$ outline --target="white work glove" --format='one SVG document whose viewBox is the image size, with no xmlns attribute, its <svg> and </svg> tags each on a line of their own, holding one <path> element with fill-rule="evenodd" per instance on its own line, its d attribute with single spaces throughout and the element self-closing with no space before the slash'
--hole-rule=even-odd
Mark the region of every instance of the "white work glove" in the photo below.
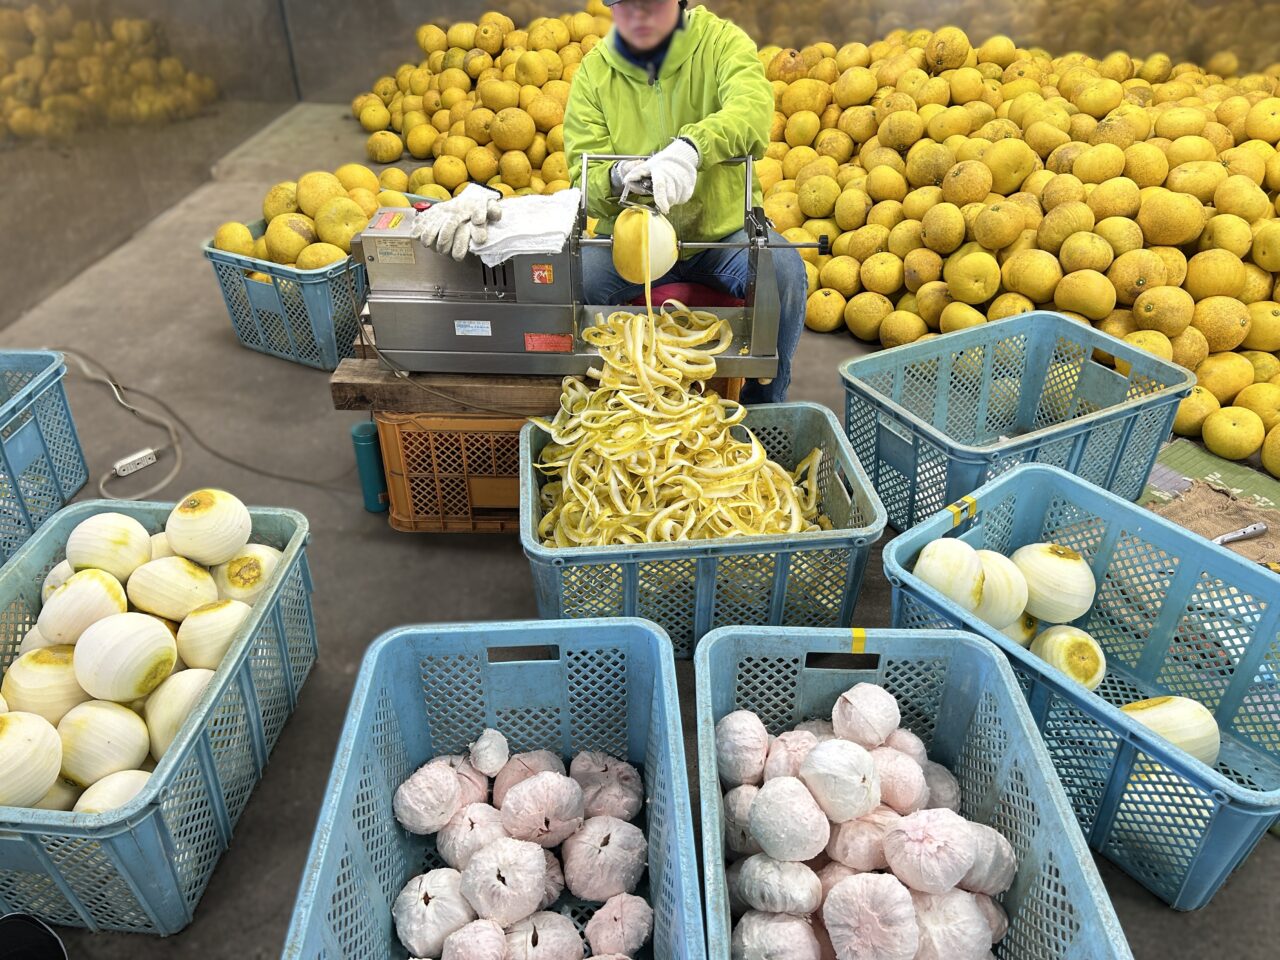
<svg viewBox="0 0 1280 960">
<path fill-rule="evenodd" d="M 696 148 L 684 138 L 678 138 L 667 147 L 633 167 L 626 174 L 625 181 L 635 192 L 645 180 L 651 182 L 651 193 L 658 210 L 665 215 L 674 206 L 688 202 L 692 198 L 701 158 Z"/>
<path fill-rule="evenodd" d="M 441 253 L 448 253 L 457 261 L 463 260 L 473 245 L 482 245 L 487 241 L 488 224 L 501 219 L 500 193 L 475 183 L 468 185 L 456 198 L 435 204 L 418 214 L 411 232 L 415 236 L 419 237 L 424 245 Z"/>
<path fill-rule="evenodd" d="M 644 161 L 639 159 L 616 161 L 610 171 L 610 176 L 613 196 L 621 196 L 629 172 Z"/>
</svg>

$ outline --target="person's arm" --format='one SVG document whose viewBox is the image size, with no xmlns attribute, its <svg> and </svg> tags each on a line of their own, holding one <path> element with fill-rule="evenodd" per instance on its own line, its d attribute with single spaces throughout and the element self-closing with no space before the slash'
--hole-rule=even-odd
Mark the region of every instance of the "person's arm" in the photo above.
<svg viewBox="0 0 1280 960">
<path fill-rule="evenodd" d="M 581 159 L 584 154 L 608 154 L 615 153 L 603 113 L 596 98 L 597 91 L 589 76 L 580 71 L 572 86 L 565 114 L 563 134 L 566 158 L 571 185 L 586 189 L 588 196 L 588 214 L 600 218 L 616 217 L 621 211 L 616 201 L 617 192 L 614 188 L 610 174 L 612 163 L 592 163 L 588 175 L 588 183 L 584 188 L 581 182 Z"/>
<path fill-rule="evenodd" d="M 719 90 L 721 109 L 699 121 L 685 125 L 677 134 L 693 143 L 700 155 L 702 168 L 748 154 L 759 160 L 767 147 L 774 110 L 774 92 L 759 61 L 755 44 L 741 29 L 727 24 L 724 34 L 725 43 L 718 58 L 716 82 Z"/>
</svg>

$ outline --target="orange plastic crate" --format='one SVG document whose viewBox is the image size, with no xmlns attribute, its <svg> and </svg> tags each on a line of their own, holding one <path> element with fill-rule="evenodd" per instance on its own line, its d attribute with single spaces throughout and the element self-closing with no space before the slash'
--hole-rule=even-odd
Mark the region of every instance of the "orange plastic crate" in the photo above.
<svg viewBox="0 0 1280 960">
<path fill-rule="evenodd" d="M 518 464 L 519 433 L 525 418 L 482 415 L 399 414 L 375 412 L 374 417 L 378 427 L 389 498 L 389 520 L 392 527 L 405 532 L 466 532 L 517 533 L 519 528 L 519 487 Z"/>
</svg>

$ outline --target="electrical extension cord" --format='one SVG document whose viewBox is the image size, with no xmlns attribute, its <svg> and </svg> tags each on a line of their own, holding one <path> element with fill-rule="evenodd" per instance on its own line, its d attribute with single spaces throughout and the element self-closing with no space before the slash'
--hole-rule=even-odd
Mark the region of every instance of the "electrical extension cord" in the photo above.
<svg viewBox="0 0 1280 960">
<path fill-rule="evenodd" d="M 268 478 L 346 494 L 351 492 L 349 488 L 337 485 L 337 481 L 351 473 L 355 464 L 342 474 L 327 481 L 319 481 L 273 472 L 222 453 L 209 445 L 172 406 L 160 398 L 140 389 L 126 387 L 97 359 L 75 349 L 59 347 L 44 348 L 57 351 L 70 359 L 87 381 L 107 386 L 116 403 L 144 422 L 165 429 L 171 439 L 168 444 L 144 448 L 114 462 L 111 470 L 103 474 L 97 481 L 98 493 L 108 500 L 137 500 L 152 497 L 173 482 L 182 470 L 184 457 L 179 426 L 188 434 L 193 442 L 211 456 L 237 468 Z M 106 486 L 111 479 L 127 477 L 156 464 L 167 450 L 172 450 L 174 463 L 164 479 L 143 491 L 127 496 L 116 495 Z M 147 400 L 168 413 L 168 417 L 137 407 L 126 399 L 125 394 L 132 394 Z M 96 374 L 91 366 L 102 372 Z"/>
<path fill-rule="evenodd" d="M 155 448 L 143 448 L 130 456 L 118 461 L 114 464 L 113 471 L 117 477 L 126 477 L 156 463 L 158 458 Z"/>
</svg>

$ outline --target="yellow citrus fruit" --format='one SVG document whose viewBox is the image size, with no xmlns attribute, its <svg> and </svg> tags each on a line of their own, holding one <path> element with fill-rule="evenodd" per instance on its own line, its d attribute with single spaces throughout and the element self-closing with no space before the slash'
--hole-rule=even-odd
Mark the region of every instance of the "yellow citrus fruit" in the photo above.
<svg viewBox="0 0 1280 960">
<path fill-rule="evenodd" d="M 1261 461 L 1263 466 L 1272 476 L 1280 478 L 1280 427 L 1275 427 L 1270 431 L 1265 439 L 1261 453 Z"/>
<path fill-rule="evenodd" d="M 1247 349 L 1272 352 L 1280 351 L 1280 303 L 1272 300 L 1264 300 L 1249 304 L 1250 324 L 1249 331 L 1240 345 Z"/>
<path fill-rule="evenodd" d="M 281 214 L 273 219 L 267 228 L 266 234 L 268 255 L 272 261 L 282 264 L 293 264 L 304 248 L 317 240 L 314 221 L 303 213 Z"/>
<path fill-rule="evenodd" d="M 807 301 L 805 319 L 806 326 L 818 332 L 830 332 L 839 328 L 843 320 L 846 303 L 845 298 L 833 289 L 822 288 L 810 295 Z"/>
<path fill-rule="evenodd" d="M 1137 330 L 1124 336 L 1124 341 L 1128 344 L 1166 360 L 1172 360 L 1172 344 L 1164 334 L 1155 331 L 1145 330 Z M 1115 360 L 1115 366 L 1118 372 L 1127 376 L 1130 370 L 1130 364 L 1126 361 L 1117 356 Z"/>
<path fill-rule="evenodd" d="M 390 131 L 380 131 L 370 135 L 366 144 L 366 153 L 370 160 L 377 163 L 392 163 L 400 159 L 404 150 L 404 144 L 399 135 Z"/>
<path fill-rule="evenodd" d="M 1157 286 L 1146 289 L 1139 294 L 1133 305 L 1133 320 L 1138 329 L 1157 331 L 1172 339 L 1180 334 L 1189 327 L 1193 319 L 1195 304 L 1191 295 L 1179 287 Z"/>
<path fill-rule="evenodd" d="M 1002 265 L 1001 272 L 1004 285 L 1008 290 L 1021 294 L 1036 303 L 1046 303 L 1051 301 L 1055 290 L 1063 275 L 1059 260 L 1045 250 L 1029 249 L 1012 254 Z"/>
<path fill-rule="evenodd" d="M 880 326 L 879 335 L 882 346 L 889 348 L 914 342 L 929 332 L 924 320 L 914 313 L 903 310 L 896 310 L 883 319 Z"/>
<path fill-rule="evenodd" d="M 1280 423 L 1280 386 L 1265 382 L 1258 382 L 1243 389 L 1236 397 L 1233 403 L 1235 407 L 1247 409 L 1258 415 L 1268 433 Z"/>
<path fill-rule="evenodd" d="M 1222 405 L 1230 404 L 1241 391 L 1255 382 L 1253 365 L 1244 357 L 1228 351 L 1210 354 L 1195 370 L 1197 382 L 1210 391 Z"/>
<path fill-rule="evenodd" d="M 860 264 L 849 256 L 836 256 L 821 267 L 819 274 L 821 287 L 833 289 L 846 298 L 850 298 L 860 291 Z"/>
<path fill-rule="evenodd" d="M 1209 350 L 1207 341 L 1201 333 L 1193 327 L 1187 327 L 1182 333 L 1170 338 L 1173 351 L 1173 362 L 1191 371 L 1195 371 L 1208 356 Z"/>
<path fill-rule="evenodd" d="M 886 297 L 880 294 L 871 292 L 864 292 L 856 295 L 847 302 L 844 318 L 846 326 L 859 339 L 867 341 L 876 341 L 879 336 L 879 330 L 883 321 L 894 309 L 892 302 Z"/>
<path fill-rule="evenodd" d="M 349 198 L 359 206 L 366 218 L 370 217 L 378 210 L 378 205 L 375 192 L 369 190 L 364 188 L 355 188 L 348 191 Z"/>
<path fill-rule="evenodd" d="M 310 270 L 319 269 L 347 259 L 348 252 L 332 244 L 324 242 L 317 242 L 306 246 L 299 254 L 296 261 L 296 267 L 301 270 Z"/>
<path fill-rule="evenodd" d="M 1191 323 L 1205 335 L 1212 353 L 1233 350 L 1243 342 L 1250 329 L 1251 317 L 1248 307 L 1233 297 L 1221 296 L 1211 296 L 1196 303 Z"/>
<path fill-rule="evenodd" d="M 213 240 L 213 245 L 216 249 L 244 256 L 252 256 L 254 252 L 255 240 L 247 226 L 238 222 L 229 222 L 221 225 L 215 233 Z"/>
<path fill-rule="evenodd" d="M 1228 406 L 1212 413 L 1206 418 L 1202 426 L 1202 439 L 1211 453 L 1228 460 L 1245 460 L 1261 448 L 1266 437 L 1266 432 L 1261 418 L 1251 410 L 1236 406 Z"/>
<path fill-rule="evenodd" d="M 1280 358 L 1274 354 L 1261 351 L 1244 350 L 1238 352 L 1250 361 L 1255 371 L 1255 382 L 1260 383 L 1269 381 L 1275 376 L 1280 374 Z"/>
<path fill-rule="evenodd" d="M 1001 268 L 995 257 L 986 252 L 973 252 L 963 256 L 953 256 L 944 267 L 943 275 L 955 300 L 970 305 L 983 303 L 995 295 L 999 287 L 1001 279 Z"/>
<path fill-rule="evenodd" d="M 1060 309 L 1078 313 L 1092 320 L 1100 320 L 1106 317 L 1116 305 L 1116 290 L 1106 276 L 1095 270 L 1081 270 L 1065 275 L 1055 288 L 1054 303 Z"/>
<path fill-rule="evenodd" d="M 987 323 L 986 316 L 970 305 L 957 300 L 945 306 L 941 313 L 939 324 L 939 328 L 942 333 L 948 333 Z"/>
<path fill-rule="evenodd" d="M 1205 418 L 1220 409 L 1220 404 L 1213 394 L 1202 386 L 1196 385 L 1190 394 L 1179 403 L 1172 430 L 1176 435 L 1186 437 L 1200 437 Z"/>
</svg>

